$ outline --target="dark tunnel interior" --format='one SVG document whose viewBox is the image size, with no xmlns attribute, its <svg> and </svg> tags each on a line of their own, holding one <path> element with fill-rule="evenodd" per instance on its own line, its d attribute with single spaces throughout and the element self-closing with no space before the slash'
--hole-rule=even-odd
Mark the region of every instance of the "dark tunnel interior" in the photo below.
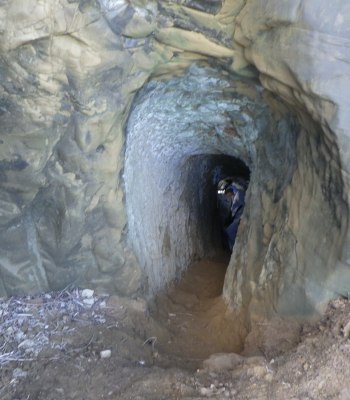
<svg viewBox="0 0 350 400">
<path fill-rule="evenodd" d="M 220 219 L 220 213 L 217 190 L 218 184 L 221 180 L 230 177 L 237 181 L 242 180 L 249 183 L 250 171 L 243 161 L 237 158 L 227 155 L 211 154 L 191 156 L 186 162 L 188 173 L 185 184 L 186 202 L 190 211 L 192 222 L 196 227 L 198 239 L 198 246 L 206 251 L 198 253 L 198 258 L 205 256 L 212 256 L 224 252 L 230 254 L 231 252 L 225 242 L 222 223 Z"/>
</svg>

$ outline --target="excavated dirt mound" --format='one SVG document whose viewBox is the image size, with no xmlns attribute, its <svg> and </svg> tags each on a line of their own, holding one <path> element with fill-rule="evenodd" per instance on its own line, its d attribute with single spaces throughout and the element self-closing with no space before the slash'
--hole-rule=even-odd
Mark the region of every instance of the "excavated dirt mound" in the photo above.
<svg viewBox="0 0 350 400">
<path fill-rule="evenodd" d="M 350 399 L 350 302 L 346 299 L 338 299 L 331 302 L 324 316 L 317 322 L 302 323 L 277 319 L 263 322 L 248 335 L 242 355 L 236 354 L 242 348 L 245 331 L 239 324 L 239 319 L 228 312 L 220 297 L 223 276 L 226 263 L 223 259 L 197 263 L 178 286 L 161 295 L 148 306 L 143 300 L 129 300 L 87 290 L 70 289 L 38 296 L 14 297 L 0 300 L 0 400 L 119 399 L 123 400 L 208 399 L 316 399 Z"/>
</svg>

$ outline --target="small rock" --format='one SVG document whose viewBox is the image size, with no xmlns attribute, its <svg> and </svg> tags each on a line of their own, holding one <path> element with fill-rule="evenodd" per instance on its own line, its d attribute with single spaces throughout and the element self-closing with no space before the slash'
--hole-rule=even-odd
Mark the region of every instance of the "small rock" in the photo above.
<svg viewBox="0 0 350 400">
<path fill-rule="evenodd" d="M 111 356 L 111 350 L 109 349 L 105 350 L 102 350 L 100 353 L 101 360 L 102 359 L 110 358 Z"/>
<path fill-rule="evenodd" d="M 22 339 L 26 336 L 25 335 L 22 331 L 18 331 L 17 333 L 16 331 L 15 338 L 17 342 L 18 342 L 22 340 L 24 340 Z"/>
<path fill-rule="evenodd" d="M 7 328 L 6 331 L 7 334 L 10 335 L 14 332 L 14 328 L 10 326 L 10 327 Z"/>
<path fill-rule="evenodd" d="M 30 339 L 27 339 L 25 340 L 18 345 L 18 348 L 22 348 L 26 349 L 26 350 L 34 347 L 35 346 L 35 342 L 34 341 Z"/>
<path fill-rule="evenodd" d="M 14 368 L 12 375 L 13 379 L 17 379 L 24 378 L 29 374 L 27 372 L 22 370 L 23 369 L 17 368 L 15 370 Z"/>
<path fill-rule="evenodd" d="M 90 306 L 92 306 L 93 305 L 95 301 L 94 298 L 85 298 L 83 301 L 84 304 Z"/>
<path fill-rule="evenodd" d="M 83 291 L 82 289 L 81 295 L 83 298 L 88 299 L 92 298 L 94 294 L 94 290 L 88 289 L 84 289 Z"/>
</svg>

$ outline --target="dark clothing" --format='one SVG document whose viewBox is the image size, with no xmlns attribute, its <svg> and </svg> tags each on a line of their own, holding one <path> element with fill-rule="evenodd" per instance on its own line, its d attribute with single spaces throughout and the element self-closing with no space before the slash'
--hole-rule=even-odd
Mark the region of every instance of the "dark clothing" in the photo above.
<svg viewBox="0 0 350 400">
<path fill-rule="evenodd" d="M 245 199 L 245 191 L 237 189 L 237 187 L 231 184 L 228 191 L 229 194 L 225 194 L 221 197 L 219 205 L 220 207 L 220 215 L 224 233 L 229 250 L 232 251 L 235 241 L 240 220 L 244 209 Z"/>
</svg>

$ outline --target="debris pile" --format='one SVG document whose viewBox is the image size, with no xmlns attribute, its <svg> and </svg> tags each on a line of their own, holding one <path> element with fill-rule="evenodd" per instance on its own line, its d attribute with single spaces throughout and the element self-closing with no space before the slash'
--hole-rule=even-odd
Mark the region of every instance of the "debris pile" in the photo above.
<svg viewBox="0 0 350 400">
<path fill-rule="evenodd" d="M 87 289 L 82 290 L 69 288 L 62 291 L 47 293 L 35 296 L 14 296 L 7 299 L 0 299 L 0 367 L 12 361 L 32 361 L 37 358 L 38 354 L 49 345 L 51 349 L 65 351 L 69 343 L 69 337 L 73 333 L 75 324 L 80 325 L 102 324 L 106 322 L 104 311 L 106 307 L 106 295 L 96 295 L 93 290 Z"/>
</svg>

